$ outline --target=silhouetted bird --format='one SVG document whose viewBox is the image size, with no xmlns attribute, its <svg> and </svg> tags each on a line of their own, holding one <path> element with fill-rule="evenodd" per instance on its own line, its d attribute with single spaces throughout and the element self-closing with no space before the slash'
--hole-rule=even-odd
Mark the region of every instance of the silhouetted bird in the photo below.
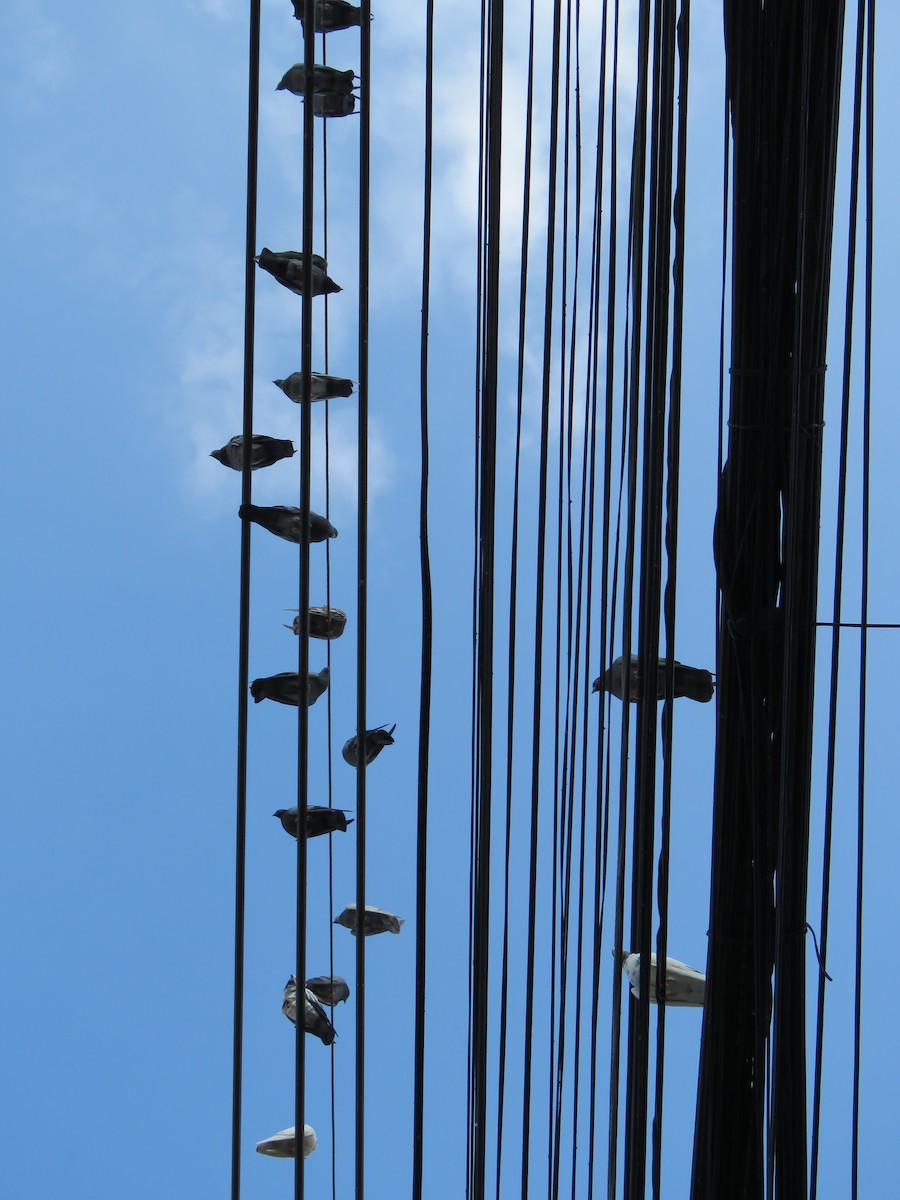
<svg viewBox="0 0 900 1200">
<path fill-rule="evenodd" d="M 286 705 L 298 706 L 300 698 L 299 677 L 298 672 L 284 672 L 268 677 L 262 677 L 253 681 L 250 686 L 251 695 L 256 703 L 267 699 Z M 310 673 L 308 677 L 307 702 L 308 706 L 313 705 L 326 690 L 329 684 L 330 676 L 330 669 L 326 667 L 317 673 Z"/>
<path fill-rule="evenodd" d="M 302 253 L 294 251 L 273 252 L 264 247 L 256 259 L 259 266 L 272 275 L 284 286 L 299 296 L 304 294 L 304 266 Z M 318 255 L 312 255 L 312 296 L 341 292 L 342 288 L 333 281 L 326 273 L 326 260 Z"/>
<path fill-rule="evenodd" d="M 351 94 L 354 84 L 354 73 L 352 69 L 343 71 L 333 67 L 316 64 L 313 69 L 313 94 Z M 296 96 L 303 96 L 305 92 L 305 64 L 295 64 L 285 74 L 275 90 L 287 90 Z"/>
<path fill-rule="evenodd" d="M 304 1027 L 306 1032 L 318 1037 L 326 1046 L 333 1043 L 336 1033 L 319 1000 L 310 989 L 305 988 L 305 999 Z M 296 1024 L 296 979 L 292 975 L 284 989 L 282 1012 L 292 1023 Z"/>
<path fill-rule="evenodd" d="M 705 975 L 677 960 L 667 957 L 666 963 L 663 995 L 667 1006 L 680 1006 L 703 1007 L 705 994 Z M 640 954 L 623 951 L 622 967 L 631 984 L 632 995 L 640 998 Z M 656 984 L 656 955 L 651 953 L 650 959 L 649 976 L 650 1002 L 657 1003 Z"/>
<path fill-rule="evenodd" d="M 269 466 L 282 459 L 292 457 L 296 452 L 293 443 L 288 440 L 275 438 L 265 435 L 252 435 L 251 470 L 255 470 Z M 242 435 L 236 435 L 222 448 L 212 451 L 210 455 L 226 466 L 238 471 L 243 470 L 243 449 L 244 441 Z"/>
<path fill-rule="evenodd" d="M 353 381 L 345 378 L 312 372 L 310 386 L 311 390 L 310 399 L 315 402 L 328 399 L 349 397 L 353 391 Z M 302 388 L 302 372 L 294 372 L 285 379 L 277 379 L 273 381 L 293 403 L 300 403 L 303 397 Z"/>
<path fill-rule="evenodd" d="M 624 699 L 626 690 L 628 700 L 634 702 L 641 698 L 642 684 L 640 673 L 640 661 L 638 655 L 631 655 L 626 671 L 624 657 L 617 658 L 608 670 L 594 681 L 592 691 L 606 690 L 620 699 Z M 714 691 L 714 682 L 712 674 L 706 670 L 686 666 L 675 660 L 674 665 L 674 694 L 675 698 L 684 696 L 703 703 L 711 701 Z M 660 657 L 657 661 L 656 677 L 654 681 L 657 700 L 664 699 L 666 688 L 666 660 Z"/>
<path fill-rule="evenodd" d="M 309 539 L 303 539 L 301 533 L 301 511 L 298 507 L 281 505 L 271 506 L 259 506 L 250 504 L 241 506 L 238 514 L 242 519 L 246 514 L 253 521 L 277 536 L 291 542 L 299 544 L 303 541 L 318 543 L 338 536 L 338 530 L 323 516 L 310 511 L 309 518 Z"/>
<path fill-rule="evenodd" d="M 353 822 L 353 818 L 347 816 L 343 810 L 314 805 L 309 805 L 307 809 L 306 834 L 308 839 L 332 833 L 336 831 L 345 832 L 349 824 Z M 298 806 L 287 809 L 279 809 L 273 815 L 279 818 L 286 833 L 296 838 L 298 826 Z"/>
<path fill-rule="evenodd" d="M 294 1158 L 296 1154 L 296 1146 L 295 1127 L 289 1127 L 257 1143 L 256 1148 L 257 1152 L 269 1156 L 279 1158 Z M 318 1143 L 314 1129 L 308 1125 L 304 1125 L 303 1142 L 303 1157 L 306 1158 L 316 1150 Z"/>
<path fill-rule="evenodd" d="M 306 988 L 314 994 L 320 1002 L 333 1008 L 341 1001 L 346 1002 L 351 992 L 347 983 L 342 977 L 334 976 L 319 976 L 311 978 L 306 981 Z"/>
<path fill-rule="evenodd" d="M 333 640 L 339 638 L 343 632 L 347 621 L 346 613 L 334 607 L 322 606 L 315 606 L 309 608 L 309 633 L 311 637 L 323 640 Z M 283 627 L 292 629 L 295 635 L 300 635 L 300 619 L 298 615 L 291 624 Z"/>
<path fill-rule="evenodd" d="M 395 723 L 389 730 L 384 726 L 365 731 L 364 741 L 365 751 L 364 755 L 366 764 L 371 763 L 378 755 L 384 747 L 394 744 L 393 732 L 397 728 Z M 358 755 L 357 738 L 354 734 L 344 745 L 342 749 L 342 756 L 346 762 L 355 767 L 358 765 Z"/>
<path fill-rule="evenodd" d="M 317 0 L 315 8 L 315 32 L 320 33 L 332 32 L 361 25 L 361 8 L 353 5 L 344 0 Z M 305 19 L 304 0 L 293 0 L 295 18 L 303 23 Z"/>
<path fill-rule="evenodd" d="M 329 93 L 315 93 L 313 97 L 313 107 L 314 115 L 322 117 L 340 117 L 350 115 L 354 112 L 356 99 L 353 94 Z"/>
<path fill-rule="evenodd" d="M 377 907 L 366 905 L 363 919 L 364 936 L 370 936 L 389 931 L 395 934 L 399 934 L 403 919 Z M 333 922 L 349 929 L 353 935 L 357 936 L 357 908 L 355 904 L 346 906 L 342 913 Z"/>
</svg>

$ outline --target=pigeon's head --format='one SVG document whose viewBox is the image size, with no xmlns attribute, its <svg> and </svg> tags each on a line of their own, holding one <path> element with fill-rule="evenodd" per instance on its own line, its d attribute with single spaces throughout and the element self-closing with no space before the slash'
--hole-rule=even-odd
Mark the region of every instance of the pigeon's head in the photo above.
<svg viewBox="0 0 900 1200">
<path fill-rule="evenodd" d="M 225 447 L 210 452 L 210 456 L 214 458 L 221 463 L 225 462 Z"/>
</svg>

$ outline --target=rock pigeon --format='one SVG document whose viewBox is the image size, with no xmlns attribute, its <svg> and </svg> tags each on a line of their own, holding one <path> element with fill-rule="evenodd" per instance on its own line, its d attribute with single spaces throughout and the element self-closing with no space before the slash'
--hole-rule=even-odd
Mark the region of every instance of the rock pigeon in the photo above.
<svg viewBox="0 0 900 1200">
<path fill-rule="evenodd" d="M 258 1153 L 277 1158 L 294 1158 L 296 1154 L 296 1146 L 295 1127 L 289 1127 L 257 1143 L 256 1148 Z M 316 1150 L 318 1143 L 314 1129 L 308 1125 L 304 1125 L 303 1142 L 303 1157 L 307 1158 Z"/>
<path fill-rule="evenodd" d="M 366 905 L 364 915 L 364 936 L 370 936 L 389 931 L 395 934 L 399 934 L 403 919 L 377 907 Z M 353 935 L 357 936 L 357 909 L 355 904 L 347 905 L 339 917 L 335 918 L 334 923 L 348 928 Z"/>
<path fill-rule="evenodd" d="M 371 763 L 378 755 L 384 747 L 394 744 L 393 732 L 396 728 L 396 723 L 389 729 L 385 726 L 366 731 L 364 738 L 365 753 L 364 755 L 366 764 Z M 342 749 L 342 756 L 347 763 L 354 767 L 358 766 L 357 737 L 353 736 L 344 745 Z"/>
<path fill-rule="evenodd" d="M 349 824 L 353 822 L 353 818 L 347 816 L 343 810 L 314 805 L 310 805 L 307 809 L 306 834 L 308 839 L 338 831 L 345 832 Z M 298 807 L 277 810 L 273 815 L 279 818 L 286 833 L 296 838 L 298 826 Z"/>
<path fill-rule="evenodd" d="M 281 505 L 271 506 L 261 506 L 250 504 L 241 506 L 238 514 L 242 519 L 246 514 L 253 521 L 277 536 L 291 542 L 299 544 L 304 540 L 315 543 L 338 536 L 338 531 L 326 518 L 313 512 L 309 513 L 309 539 L 301 539 L 301 511 L 298 507 Z"/>
<path fill-rule="evenodd" d="M 328 33 L 361 25 L 361 8 L 353 5 L 345 0 L 317 0 L 315 8 L 315 33 Z M 305 19 L 305 0 L 293 0 L 295 18 L 303 23 Z"/>
<path fill-rule="evenodd" d="M 341 977 L 335 976 L 320 976 L 311 978 L 306 981 L 306 988 L 314 994 L 320 1002 L 333 1008 L 341 1001 L 346 1002 L 350 994 L 348 983 Z"/>
<path fill-rule="evenodd" d="M 311 390 L 310 399 L 315 402 L 335 398 L 344 398 L 352 395 L 354 385 L 352 380 L 330 375 L 312 372 L 310 386 Z M 285 379 L 277 379 L 273 381 L 289 399 L 296 403 L 300 403 L 303 397 L 302 388 L 303 372 L 294 372 Z"/>
<path fill-rule="evenodd" d="M 703 1007 L 705 992 L 705 975 L 677 960 L 667 957 L 665 974 L 664 999 L 667 1007 L 676 1006 Z M 632 995 L 639 998 L 640 968 L 640 954 L 623 951 L 622 967 L 631 984 Z M 649 973 L 650 1003 L 657 1003 L 656 992 L 656 955 L 651 952 Z"/>
<path fill-rule="evenodd" d="M 299 686 L 299 674 L 295 672 L 284 672 L 268 677 L 262 677 L 253 681 L 249 687 L 255 703 L 268 699 L 286 705 L 298 706 L 300 693 Z M 328 688 L 330 677 L 330 669 L 326 667 L 317 673 L 310 673 L 308 679 L 307 704 L 311 707 Z"/>
<path fill-rule="evenodd" d="M 343 611 L 333 607 L 323 606 L 314 606 L 309 609 L 309 633 L 311 637 L 324 640 L 333 640 L 339 638 L 343 633 L 348 616 Z M 292 624 L 283 626 L 292 630 L 296 636 L 300 634 L 300 619 L 297 615 Z"/>
<path fill-rule="evenodd" d="M 641 697 L 640 661 L 638 655 L 630 655 L 630 665 L 626 671 L 623 657 L 617 658 L 608 670 L 594 681 L 592 691 L 605 690 L 622 700 L 627 686 L 628 700 L 635 702 Z M 704 703 L 711 701 L 714 691 L 714 682 L 712 674 L 706 670 L 686 666 L 675 660 L 674 665 L 674 697 L 685 697 Z M 666 683 L 666 660 L 660 657 L 657 661 L 656 683 L 656 700 L 665 699 Z"/>
<path fill-rule="evenodd" d="M 313 69 L 313 93 L 339 94 L 351 94 L 354 84 L 354 73 L 352 69 L 344 71 L 339 70 L 333 67 L 316 64 Z M 293 94 L 302 97 L 305 92 L 305 64 L 296 64 L 287 71 L 275 90 L 287 90 Z"/>
<path fill-rule="evenodd" d="M 303 295 L 304 279 L 304 266 L 302 253 L 295 251 L 273 252 L 264 247 L 256 259 L 259 266 L 268 272 L 282 284 L 297 295 Z M 326 273 L 326 260 L 318 255 L 312 255 L 312 296 L 341 292 L 342 288 L 333 281 Z"/>
<path fill-rule="evenodd" d="M 292 457 L 296 452 L 293 443 L 289 440 L 273 438 L 266 435 L 252 435 L 251 470 L 267 467 L 282 459 Z M 243 470 L 243 435 L 236 435 L 224 446 L 217 450 L 212 451 L 210 455 L 226 466 L 238 471 Z"/>
<path fill-rule="evenodd" d="M 339 117 L 354 114 L 356 98 L 353 94 L 327 92 L 325 93 L 315 93 L 313 97 L 313 107 L 314 115 L 322 117 Z M 339 287 L 331 290 L 341 290 Z"/>
<path fill-rule="evenodd" d="M 327 1046 L 332 1044 L 336 1036 L 335 1031 L 320 1002 L 311 990 L 306 988 L 305 996 L 304 1030 L 319 1038 Z M 292 975 L 284 989 L 282 1012 L 292 1023 L 296 1024 L 296 979 Z"/>
</svg>

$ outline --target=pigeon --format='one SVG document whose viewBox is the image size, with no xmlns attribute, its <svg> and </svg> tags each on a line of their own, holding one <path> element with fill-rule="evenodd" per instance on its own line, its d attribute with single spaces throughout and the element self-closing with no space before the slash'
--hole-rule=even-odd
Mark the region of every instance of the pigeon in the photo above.
<svg viewBox="0 0 900 1200">
<path fill-rule="evenodd" d="M 318 543 L 338 536 L 338 531 L 326 518 L 313 512 L 309 513 L 309 539 L 303 539 L 301 535 L 301 511 L 298 507 L 281 505 L 271 506 L 261 506 L 249 504 L 240 506 L 239 515 L 242 519 L 246 516 L 275 535 L 291 542 L 299 544 L 303 541 Z"/>
<path fill-rule="evenodd" d="M 306 988 L 305 995 L 304 1029 L 320 1039 L 326 1046 L 331 1045 L 337 1035 L 319 1000 L 311 990 Z M 296 1025 L 296 978 L 292 975 L 285 986 L 282 1012 L 292 1023 Z"/>
<path fill-rule="evenodd" d="M 354 95 L 335 92 L 326 92 L 322 93 L 315 93 L 313 97 L 313 107 L 314 115 L 322 117 L 337 117 L 351 115 L 355 110 L 356 99 Z M 331 290 L 341 290 L 339 287 Z"/>
<path fill-rule="evenodd" d="M 327 33 L 361 25 L 361 8 L 353 5 L 345 0 L 317 0 L 315 8 L 315 33 Z M 305 0 L 293 0 L 295 19 L 305 22 Z"/>
<path fill-rule="evenodd" d="M 366 730 L 364 738 L 365 751 L 364 755 L 366 764 L 371 763 L 378 755 L 384 747 L 394 744 L 393 732 L 397 728 L 395 723 L 389 730 L 385 725 L 371 730 Z M 357 737 L 353 736 L 344 745 L 342 749 L 342 756 L 347 763 L 354 767 L 358 766 Z"/>
<path fill-rule="evenodd" d="M 674 661 L 674 697 L 685 697 L 704 703 L 711 701 L 714 691 L 713 675 L 708 671 L 687 666 Z M 625 699 L 624 658 L 619 656 L 613 663 L 610 668 L 595 680 L 592 689 L 595 693 L 604 689 L 620 699 Z M 641 698 L 640 661 L 638 655 L 631 655 L 627 678 L 628 700 L 634 702 Z M 656 700 L 664 699 L 666 691 L 666 659 L 660 657 L 657 661 L 656 686 Z"/>
<path fill-rule="evenodd" d="M 342 95 L 351 93 L 354 85 L 354 70 L 341 71 L 333 67 L 316 64 L 313 69 L 313 93 Z M 296 64 L 287 71 L 275 90 L 287 90 L 293 94 L 302 97 L 305 93 L 305 64 Z"/>
<path fill-rule="evenodd" d="M 349 824 L 353 822 L 353 818 L 347 816 L 343 810 L 314 805 L 310 805 L 307 809 L 306 832 L 307 839 L 329 834 L 336 831 L 345 832 Z M 296 838 L 298 826 L 298 808 L 295 806 L 288 809 L 279 809 L 273 815 L 279 818 L 286 833 Z"/>
<path fill-rule="evenodd" d="M 310 400 L 314 402 L 334 398 L 345 398 L 352 394 L 354 385 L 352 380 L 336 376 L 311 372 Z M 303 400 L 302 385 L 303 377 L 301 372 L 294 372 L 285 379 L 277 379 L 273 381 L 289 399 L 299 404 Z"/>
<path fill-rule="evenodd" d="M 296 1146 L 295 1127 L 289 1127 L 257 1143 L 256 1148 L 258 1153 L 277 1158 L 294 1158 L 296 1154 Z M 303 1142 L 303 1157 L 307 1158 L 316 1150 L 318 1143 L 314 1129 L 308 1125 L 304 1125 Z"/>
<path fill-rule="evenodd" d="M 389 931 L 395 934 L 399 934 L 403 919 L 377 907 L 366 905 L 364 913 L 364 936 L 370 936 Z M 342 913 L 332 923 L 347 927 L 353 935 L 357 937 L 357 909 L 355 903 L 346 906 Z"/>
<path fill-rule="evenodd" d="M 309 609 L 309 636 L 324 640 L 333 640 L 339 638 L 343 633 L 348 616 L 343 611 L 333 607 L 323 606 L 314 606 Z M 297 615 L 292 624 L 283 626 L 292 630 L 296 636 L 300 634 L 300 619 Z"/>
<path fill-rule="evenodd" d="M 677 960 L 667 957 L 666 962 L 664 992 L 665 1006 L 703 1007 L 705 992 L 705 975 Z M 640 954 L 623 951 L 622 967 L 630 982 L 632 994 L 636 997 L 640 997 L 639 983 L 640 979 Z M 649 973 L 650 1003 L 657 1003 L 656 988 L 656 955 L 651 952 Z"/>
<path fill-rule="evenodd" d="M 304 266 L 302 253 L 295 251 L 273 252 L 264 247 L 256 259 L 259 266 L 271 274 L 284 286 L 296 294 L 303 296 L 304 280 Z M 312 296 L 339 292 L 343 290 L 326 274 L 326 260 L 318 255 L 312 255 Z"/>
<path fill-rule="evenodd" d="M 311 978 L 306 981 L 307 992 L 312 992 L 320 1002 L 333 1008 L 341 1001 L 346 1002 L 350 994 L 348 983 L 341 977 L 335 976 L 320 976 Z"/>
<path fill-rule="evenodd" d="M 295 672 L 284 672 L 268 677 L 261 677 L 251 682 L 250 691 L 255 703 L 268 699 L 286 705 L 299 706 L 299 674 Z M 311 707 L 328 688 L 330 677 L 330 669 L 326 667 L 317 673 L 310 673 L 308 677 L 307 694 L 307 705 Z"/>
<path fill-rule="evenodd" d="M 293 443 L 288 440 L 275 438 L 264 435 L 252 435 L 251 471 L 272 465 L 279 460 L 293 456 L 296 452 Z M 217 450 L 212 451 L 210 455 L 226 466 L 238 471 L 243 470 L 243 435 L 236 435 L 224 446 Z"/>
</svg>

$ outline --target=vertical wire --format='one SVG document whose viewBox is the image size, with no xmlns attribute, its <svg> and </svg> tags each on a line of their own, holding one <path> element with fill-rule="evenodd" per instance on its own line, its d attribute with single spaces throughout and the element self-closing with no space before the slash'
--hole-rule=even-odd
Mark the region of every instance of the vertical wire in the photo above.
<svg viewBox="0 0 900 1200">
<path fill-rule="evenodd" d="M 235 870 L 235 922 L 234 945 L 232 1136 L 231 1191 L 232 1200 L 240 1199 L 241 1172 L 244 967 L 249 666 L 251 519 L 246 515 L 241 518 L 240 556 L 238 697 Z M 260 0 L 251 0 L 249 39 L 247 188 L 245 243 L 245 310 L 244 331 L 242 512 L 248 515 L 252 494 L 251 474 L 252 456 L 256 243 L 258 169 Z"/>
</svg>

